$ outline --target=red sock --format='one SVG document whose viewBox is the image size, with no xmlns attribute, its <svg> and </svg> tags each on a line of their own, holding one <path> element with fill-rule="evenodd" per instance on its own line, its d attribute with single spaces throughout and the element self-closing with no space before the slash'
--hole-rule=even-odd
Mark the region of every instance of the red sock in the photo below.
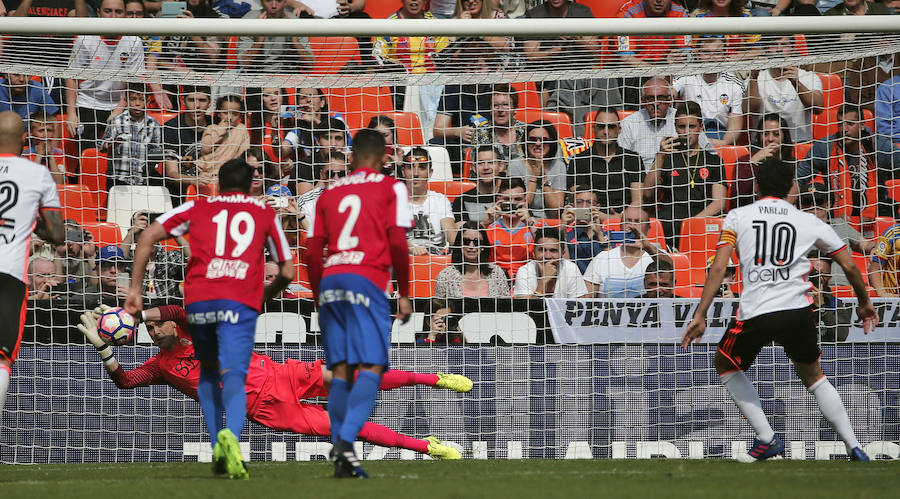
<svg viewBox="0 0 900 499">
<path fill-rule="evenodd" d="M 439 378 L 436 374 L 427 374 L 391 369 L 382 375 L 380 386 L 380 390 L 389 390 L 404 386 L 422 385 L 431 386 L 435 386 Z"/>
<path fill-rule="evenodd" d="M 423 454 L 427 453 L 428 443 L 426 440 L 421 440 L 398 433 L 384 426 L 366 421 L 358 436 L 360 439 L 374 444 L 386 447 L 397 447 L 412 450 Z"/>
</svg>

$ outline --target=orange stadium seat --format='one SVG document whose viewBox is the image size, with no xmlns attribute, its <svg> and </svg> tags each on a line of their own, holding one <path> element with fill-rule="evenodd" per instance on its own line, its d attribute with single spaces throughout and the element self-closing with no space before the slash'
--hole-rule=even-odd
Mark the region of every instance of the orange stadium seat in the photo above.
<svg viewBox="0 0 900 499">
<path fill-rule="evenodd" d="M 675 287 L 674 294 L 679 297 L 686 298 L 692 298 L 699 297 L 702 293 L 702 287 L 695 286 L 692 280 L 690 262 L 687 255 L 676 253 L 670 253 L 669 255 L 672 260 L 675 273 Z"/>
<path fill-rule="evenodd" d="M 692 280 L 695 284 L 702 284 L 705 280 L 705 271 L 708 259 L 716 253 L 716 245 L 719 239 L 722 225 L 724 219 L 719 217 L 710 217 L 702 218 L 692 217 L 682 221 L 679 242 L 679 252 L 687 255 L 690 263 Z"/>
<path fill-rule="evenodd" d="M 472 146 L 465 149 L 461 178 L 465 180 L 470 180 L 472 173 L 472 162 L 473 160 L 472 155 L 474 154 Z"/>
<path fill-rule="evenodd" d="M 195 201 L 202 197 L 211 197 L 218 194 L 218 184 L 200 184 L 198 189 L 197 185 L 189 184 L 185 191 L 185 201 Z"/>
<path fill-rule="evenodd" d="M 813 114 L 813 121 L 812 126 L 814 139 L 819 139 L 837 132 L 838 128 L 837 123 L 837 110 L 844 102 L 844 93 L 843 82 L 838 74 L 819 73 L 818 75 L 822 83 L 824 106 L 823 112 L 817 114 Z"/>
<path fill-rule="evenodd" d="M 428 189 L 445 195 L 451 203 L 462 193 L 476 186 L 475 182 L 463 181 L 435 181 L 433 182 L 428 182 Z"/>
<path fill-rule="evenodd" d="M 735 168 L 737 160 L 744 156 L 749 156 L 749 147 L 737 145 L 724 146 L 716 146 L 716 150 L 723 164 L 727 184 L 729 187 L 734 179 Z"/>
<path fill-rule="evenodd" d="M 232 36 L 227 39 L 226 48 L 226 57 L 225 61 L 226 69 L 233 69 L 237 68 L 239 60 L 238 57 L 238 44 L 239 38 L 236 36 Z"/>
<path fill-rule="evenodd" d="M 511 83 L 510 85 L 518 94 L 518 109 L 538 110 L 542 109 L 542 104 L 539 92 L 537 92 L 536 85 L 532 80 L 527 82 L 519 82 Z"/>
<path fill-rule="evenodd" d="M 883 233 L 898 222 L 892 217 L 880 216 L 876 218 L 874 224 L 874 232 L 875 238 Z"/>
<path fill-rule="evenodd" d="M 369 87 L 365 88 L 332 88 L 325 91 L 330 111 L 342 114 L 350 130 L 355 131 L 365 126 L 364 115 L 388 114 L 394 112 L 393 99 L 390 88 L 386 87 Z"/>
<path fill-rule="evenodd" d="M 101 153 L 95 148 L 88 148 L 83 151 L 81 157 L 80 177 L 79 178 L 80 183 L 88 188 L 88 190 L 95 194 L 100 213 L 99 214 L 100 218 L 105 220 L 106 203 L 107 193 L 107 182 L 108 160 L 107 156 Z"/>
<path fill-rule="evenodd" d="M 372 19 L 382 19 L 386 18 L 401 8 L 402 4 L 401 0 L 371 0 L 366 3 L 364 10 Z"/>
<path fill-rule="evenodd" d="M 591 111 L 585 115 L 584 123 L 584 127 L 583 138 L 587 140 L 591 140 L 595 138 L 594 136 L 593 123 L 596 117 L 597 111 Z"/>
<path fill-rule="evenodd" d="M 588 6 L 591 10 L 595 18 L 615 18 L 622 7 L 629 0 L 579 0 L 579 3 Z"/>
<path fill-rule="evenodd" d="M 568 114 L 561 112 L 554 112 L 538 110 L 519 109 L 516 114 L 517 119 L 526 123 L 530 123 L 537 120 L 546 120 L 552 123 L 556 128 L 559 138 L 564 138 L 573 137 L 573 131 L 570 118 Z"/>
<path fill-rule="evenodd" d="M 448 255 L 418 255 L 410 257 L 410 295 L 414 298 L 429 298 L 434 296 L 437 275 L 450 264 L 452 258 Z"/>
<path fill-rule="evenodd" d="M 161 126 L 171 119 L 177 116 L 178 114 L 177 112 L 173 112 L 160 110 L 147 110 L 146 114 L 156 120 Z"/>
<path fill-rule="evenodd" d="M 93 235 L 94 240 L 99 246 L 112 245 L 118 246 L 122 241 L 122 232 L 117 224 L 109 222 L 83 222 L 82 227 Z"/>
<path fill-rule="evenodd" d="M 348 64 L 352 62 L 360 63 L 359 47 L 357 39 L 353 37 L 343 36 L 328 36 L 324 37 L 309 37 L 309 45 L 314 57 L 313 74 L 335 74 L 339 72 Z"/>
<path fill-rule="evenodd" d="M 63 219 L 72 219 L 81 224 L 87 222 L 96 223 L 97 219 L 98 206 L 93 194 L 86 186 L 79 184 L 71 185 L 57 185 L 57 189 L 63 209 Z"/>
<path fill-rule="evenodd" d="M 373 113 L 367 112 L 363 114 L 362 126 L 364 126 L 371 118 L 380 114 L 388 116 L 395 121 L 396 146 L 417 146 L 424 145 L 424 139 L 418 114 L 410 112 L 387 112 Z"/>
<path fill-rule="evenodd" d="M 658 245 L 662 250 L 666 251 L 667 249 L 663 228 L 660 221 L 656 218 L 650 218 L 650 229 L 647 238 L 653 243 Z M 610 218 L 603 222 L 602 227 L 604 231 L 615 230 L 613 231 L 621 230 L 621 218 Z"/>
<path fill-rule="evenodd" d="M 871 110 L 867 109 L 863 109 L 863 118 L 862 116 L 864 126 L 868 128 L 870 132 L 874 133 L 876 125 L 875 122 L 875 118 L 874 114 Z"/>
</svg>

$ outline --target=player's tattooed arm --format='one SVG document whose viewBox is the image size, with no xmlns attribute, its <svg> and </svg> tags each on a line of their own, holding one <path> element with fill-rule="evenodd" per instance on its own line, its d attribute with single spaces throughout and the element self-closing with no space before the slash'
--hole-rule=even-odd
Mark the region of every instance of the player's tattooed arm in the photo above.
<svg viewBox="0 0 900 499">
<path fill-rule="evenodd" d="M 40 211 L 35 230 L 38 236 L 45 240 L 50 242 L 55 245 L 62 245 L 65 241 L 65 228 L 63 222 L 61 210 L 55 209 L 46 209 Z"/>
</svg>

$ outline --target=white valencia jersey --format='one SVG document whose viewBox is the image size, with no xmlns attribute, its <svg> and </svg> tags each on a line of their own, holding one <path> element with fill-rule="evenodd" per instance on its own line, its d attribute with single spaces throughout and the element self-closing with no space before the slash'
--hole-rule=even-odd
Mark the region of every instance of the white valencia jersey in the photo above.
<svg viewBox="0 0 900 499">
<path fill-rule="evenodd" d="M 47 209 L 61 209 L 56 186 L 48 169 L 44 166 L 17 156 L 0 154 L 0 271 L 27 283 L 26 264 L 30 247 L 30 239 L 36 221 L 38 210 Z"/>
<path fill-rule="evenodd" d="M 815 246 L 824 254 L 832 255 L 844 249 L 845 245 L 832 228 L 812 214 L 803 212 L 782 199 L 767 197 L 747 206 L 731 210 L 724 220 L 719 246 L 729 244 L 736 247 L 740 261 L 743 287 L 737 319 L 746 320 L 766 313 L 803 308 L 813 303 L 809 293 L 811 286 L 807 279 L 811 266 L 806 254 Z"/>
</svg>

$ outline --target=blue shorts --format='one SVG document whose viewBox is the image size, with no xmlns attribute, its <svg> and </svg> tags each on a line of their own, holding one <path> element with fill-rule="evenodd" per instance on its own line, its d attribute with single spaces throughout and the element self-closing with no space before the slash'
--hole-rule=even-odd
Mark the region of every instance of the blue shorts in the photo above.
<svg viewBox="0 0 900 499">
<path fill-rule="evenodd" d="M 196 358 L 201 361 L 219 361 L 219 370 L 236 369 L 246 374 L 254 344 L 256 324 L 259 313 L 248 306 L 232 300 L 210 300 L 190 304 L 185 307 Z"/>
<path fill-rule="evenodd" d="M 370 364 L 389 367 L 389 352 L 392 321 L 390 306 L 384 291 L 379 289 L 367 278 L 354 274 L 339 274 L 327 276 L 321 281 L 319 293 L 319 324 L 323 334 L 326 358 L 329 367 L 345 362 L 349 365 Z"/>
</svg>

